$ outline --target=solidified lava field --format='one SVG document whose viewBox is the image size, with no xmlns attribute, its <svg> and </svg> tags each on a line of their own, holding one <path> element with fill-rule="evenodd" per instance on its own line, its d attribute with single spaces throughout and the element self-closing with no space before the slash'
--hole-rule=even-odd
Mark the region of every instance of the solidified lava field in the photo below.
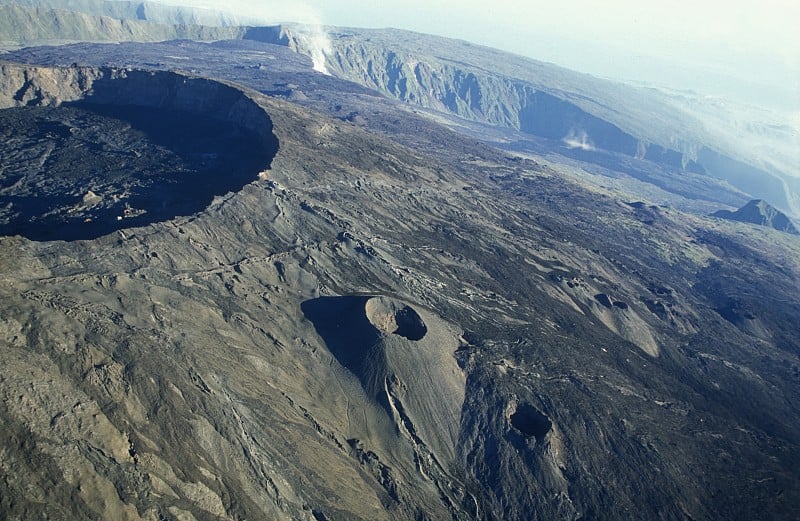
<svg viewBox="0 0 800 521">
<path fill-rule="evenodd" d="M 231 122 L 222 122 L 200 114 L 138 106 L 96 105 L 80 102 L 56 107 L 22 107 L 0 110 L 0 154 L 4 159 L 0 167 L 0 235 L 22 235 L 33 240 L 69 240 L 92 239 L 121 229 L 144 225 L 198 212 L 208 206 L 215 196 L 238 190 L 257 178 L 258 173 L 267 167 L 275 151 L 265 148 L 254 133 Z"/>
</svg>

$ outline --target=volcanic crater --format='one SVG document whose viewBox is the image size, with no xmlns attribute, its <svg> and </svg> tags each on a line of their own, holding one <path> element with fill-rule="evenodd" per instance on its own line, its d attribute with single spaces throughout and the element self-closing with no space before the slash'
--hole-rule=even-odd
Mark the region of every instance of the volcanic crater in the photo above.
<svg viewBox="0 0 800 521">
<path fill-rule="evenodd" d="M 246 93 L 226 84 L 165 72 L 155 73 L 122 69 L 99 69 L 76 67 L 60 69 L 31 68 L 3 65 L 4 80 L 0 89 L 0 128 L 0 155 L 9 159 L 0 170 L 0 235 L 21 235 L 35 241 L 94 239 L 121 229 L 143 226 L 201 212 L 218 196 L 237 191 L 268 169 L 279 147 L 269 115 Z"/>
</svg>

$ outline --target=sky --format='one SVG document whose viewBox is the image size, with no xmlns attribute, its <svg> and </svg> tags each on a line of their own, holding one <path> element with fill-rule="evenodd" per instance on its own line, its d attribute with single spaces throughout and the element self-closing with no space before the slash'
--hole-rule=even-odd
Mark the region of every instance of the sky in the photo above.
<svg viewBox="0 0 800 521">
<path fill-rule="evenodd" d="M 458 38 L 506 50 L 600 76 L 662 84 L 667 87 L 692 89 L 711 94 L 739 94 L 800 110 L 800 17 L 800 0 L 571 0 L 567 3 L 548 0 L 405 0 L 401 2 L 344 0 L 160 0 L 164 3 L 218 8 L 260 18 L 269 23 L 292 21 L 339 26 L 364 27 L 392 27 Z"/>
</svg>

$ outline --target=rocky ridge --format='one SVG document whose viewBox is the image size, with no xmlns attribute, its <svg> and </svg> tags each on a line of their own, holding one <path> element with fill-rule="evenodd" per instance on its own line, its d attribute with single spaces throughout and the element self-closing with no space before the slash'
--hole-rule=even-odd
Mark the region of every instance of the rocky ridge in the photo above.
<svg viewBox="0 0 800 521">
<path fill-rule="evenodd" d="M 104 0 L 0 0 L 0 5 L 11 5 L 21 7 L 31 7 L 55 10 L 62 13 L 66 12 L 81 13 L 93 16 L 121 20 L 135 20 L 151 22 L 156 24 L 165 25 L 205 26 L 216 27 L 243 25 L 254 21 L 227 13 L 214 10 L 165 4 L 160 2 L 117 0 L 112 1 Z"/>
<path fill-rule="evenodd" d="M 35 6 L 29 6 L 11 5 L 0 5 L 0 41 L 6 45 L 24 46 L 35 43 L 75 41 L 160 41 L 176 39 L 213 40 L 240 38 L 246 33 L 245 29 L 238 27 L 220 27 L 186 24 L 161 24 L 144 20 L 101 16 L 79 12 Z"/>
<path fill-rule="evenodd" d="M 752 200 L 737 211 L 720 210 L 711 215 L 715 217 L 764 226 L 795 235 L 800 235 L 800 233 L 789 218 L 784 214 L 762 200 Z"/>
<path fill-rule="evenodd" d="M 575 73 L 555 66 L 481 47 L 477 45 L 399 31 L 377 31 L 331 28 L 331 50 L 326 52 L 326 64 L 331 73 L 412 104 L 453 113 L 463 118 L 511 128 L 588 152 L 609 152 L 650 161 L 681 171 L 698 173 L 727 181 L 733 186 L 793 213 L 800 214 L 800 200 L 791 171 L 779 172 L 760 166 L 760 158 L 742 156 L 740 148 L 719 137 L 711 137 L 703 124 L 692 115 L 644 90 Z M 303 38 L 293 38 L 293 46 L 309 54 L 314 52 Z M 296 31 L 288 26 L 281 32 L 291 35 Z M 796 162 L 787 168 L 797 168 Z"/>
<path fill-rule="evenodd" d="M 270 27 L 223 26 L 234 21 L 209 12 L 164 7 L 160 10 L 145 3 L 146 9 L 128 3 L 98 2 L 77 5 L 73 11 L 43 11 L 53 5 L 44 0 L 28 0 L 33 7 L 8 6 L 0 26 L 0 39 L 22 43 L 62 41 L 160 41 L 179 38 L 199 40 L 250 39 L 288 46 L 311 57 L 317 68 L 412 104 L 457 115 L 462 118 L 518 130 L 569 148 L 599 164 L 609 162 L 609 154 L 650 161 L 679 173 L 695 173 L 725 182 L 751 196 L 764 199 L 792 215 L 800 215 L 800 193 L 795 176 L 796 156 L 787 146 L 794 130 L 782 129 L 771 143 L 769 156 L 748 152 L 751 147 L 742 146 L 740 133 L 712 132 L 695 113 L 653 91 L 594 78 L 544 63 L 464 42 L 393 30 L 369 30 L 313 27 L 296 24 Z M 187 25 L 188 22 L 216 24 L 212 26 Z"/>
</svg>

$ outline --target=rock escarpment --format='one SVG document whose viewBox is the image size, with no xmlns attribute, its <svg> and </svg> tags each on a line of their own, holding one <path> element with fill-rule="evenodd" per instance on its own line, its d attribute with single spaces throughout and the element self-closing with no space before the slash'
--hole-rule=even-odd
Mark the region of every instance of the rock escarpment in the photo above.
<svg viewBox="0 0 800 521">
<path fill-rule="evenodd" d="M 150 107 L 160 109 L 203 113 L 216 120 L 236 123 L 258 134 L 264 139 L 271 139 L 271 124 L 265 112 L 241 89 L 225 83 L 204 78 L 195 78 L 177 73 L 167 72 L 140 71 L 127 69 L 81 67 L 52 68 L 0 63 L 0 108 L 48 105 L 58 106 L 63 103 L 80 101 L 100 105 L 124 105 Z"/>
<path fill-rule="evenodd" d="M 318 47 L 319 39 L 301 37 L 305 28 L 288 25 L 265 36 L 272 43 L 287 45 L 309 55 L 324 54 L 326 68 L 330 73 L 414 105 L 450 113 L 469 120 L 513 129 L 552 141 L 558 148 L 566 148 L 568 156 L 608 165 L 609 154 L 648 161 L 670 170 L 700 174 L 724 181 L 753 197 L 763 198 L 792 213 L 800 212 L 800 199 L 794 182 L 784 166 L 782 171 L 764 167 L 760 156 L 745 154 L 724 135 L 709 135 L 704 123 L 666 98 L 660 98 L 645 90 L 584 75 L 552 65 L 468 43 L 393 30 L 330 29 L 324 50 Z"/>
<path fill-rule="evenodd" d="M 18 45 L 28 45 L 38 42 L 93 41 L 101 42 L 140 41 L 152 42 L 179 39 L 214 40 L 241 38 L 245 32 L 243 28 L 236 26 L 221 27 L 182 22 L 168 23 L 168 17 L 158 17 L 153 21 L 125 16 L 112 10 L 107 14 L 93 14 L 89 12 L 68 11 L 62 6 L 51 8 L 41 6 L 37 4 L 32 6 L 12 5 L 0 5 L 0 41 Z M 104 2 L 113 6 L 123 2 Z"/>
<path fill-rule="evenodd" d="M 217 11 L 199 8 L 187 7 L 149 1 L 67 0 L 0 0 L 0 5 L 7 4 L 23 7 L 34 7 L 57 10 L 63 12 L 73 12 L 124 20 L 133 20 L 146 21 L 168 25 L 186 25 L 219 27 L 245 24 L 246 19 Z"/>
</svg>

